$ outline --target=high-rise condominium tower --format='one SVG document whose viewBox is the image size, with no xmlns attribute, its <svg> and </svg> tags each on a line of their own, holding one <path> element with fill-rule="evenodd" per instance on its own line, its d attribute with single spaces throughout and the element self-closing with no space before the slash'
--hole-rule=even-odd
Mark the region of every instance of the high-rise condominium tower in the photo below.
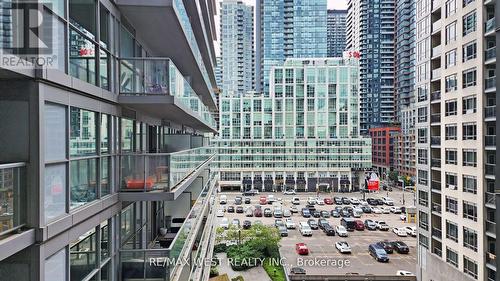
<svg viewBox="0 0 500 281">
<path fill-rule="evenodd" d="M 327 10 L 327 57 L 342 57 L 344 51 L 346 46 L 346 24 L 347 10 Z"/>
<path fill-rule="evenodd" d="M 254 13 L 253 6 L 249 6 L 238 0 L 223 0 L 220 4 L 220 27 L 221 37 L 220 41 L 222 64 L 221 63 L 222 79 L 222 84 L 219 86 L 223 93 L 233 94 L 242 94 L 248 91 L 254 90 L 255 73 L 254 30 Z"/>
<path fill-rule="evenodd" d="M 256 46 L 257 50 L 256 55 L 257 87 L 257 91 L 269 95 L 269 81 L 270 71 L 273 66 L 281 66 L 287 58 L 319 58 L 327 56 L 327 0 L 311 0 L 307 1 L 297 0 L 257 0 L 256 14 L 257 18 Z"/>
</svg>

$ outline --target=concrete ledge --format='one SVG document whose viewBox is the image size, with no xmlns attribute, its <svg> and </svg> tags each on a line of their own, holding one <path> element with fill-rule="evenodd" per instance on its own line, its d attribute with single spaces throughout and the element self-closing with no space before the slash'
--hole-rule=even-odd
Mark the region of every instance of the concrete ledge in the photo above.
<svg viewBox="0 0 500 281">
<path fill-rule="evenodd" d="M 18 234 L 13 234 L 1 240 L 0 241 L 0 261 L 34 244 L 35 242 L 35 229 L 30 229 L 25 231 Z"/>
</svg>

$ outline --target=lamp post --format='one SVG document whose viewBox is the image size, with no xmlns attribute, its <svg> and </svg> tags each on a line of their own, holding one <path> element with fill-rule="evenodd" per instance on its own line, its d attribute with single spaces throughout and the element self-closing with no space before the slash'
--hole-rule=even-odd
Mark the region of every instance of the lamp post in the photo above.
<svg viewBox="0 0 500 281">
<path fill-rule="evenodd" d="M 402 203 L 404 207 L 405 204 L 405 188 L 406 190 L 405 186 L 405 182 L 403 179 L 402 184 L 403 194 Z"/>
</svg>

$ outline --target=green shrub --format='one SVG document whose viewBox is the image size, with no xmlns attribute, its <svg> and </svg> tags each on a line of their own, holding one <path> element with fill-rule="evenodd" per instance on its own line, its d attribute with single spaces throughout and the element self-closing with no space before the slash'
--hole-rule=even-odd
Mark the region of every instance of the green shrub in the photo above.
<svg viewBox="0 0 500 281">
<path fill-rule="evenodd" d="M 210 270 L 210 278 L 215 277 L 219 275 L 219 272 L 218 267 L 214 266 L 215 267 L 211 267 Z"/>
<path fill-rule="evenodd" d="M 271 263 L 271 260 L 268 258 L 266 258 L 263 265 L 264 269 L 272 281 L 286 281 L 286 278 L 284 270 L 282 266 L 280 265 L 276 265 L 275 263 Z"/>
<path fill-rule="evenodd" d="M 244 281 L 244 279 L 240 274 L 239 276 L 232 278 L 231 281 Z"/>
<path fill-rule="evenodd" d="M 214 247 L 214 253 L 224 253 L 226 252 L 228 247 L 227 246 L 226 244 L 222 243 L 218 244 L 217 243 Z"/>
</svg>

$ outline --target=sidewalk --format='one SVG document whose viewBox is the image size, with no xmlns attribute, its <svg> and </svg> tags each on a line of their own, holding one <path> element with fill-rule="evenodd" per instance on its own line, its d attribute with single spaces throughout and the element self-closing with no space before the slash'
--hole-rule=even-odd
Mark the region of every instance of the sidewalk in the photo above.
<svg viewBox="0 0 500 281">
<path fill-rule="evenodd" d="M 220 259 L 219 274 L 227 273 L 230 278 L 236 277 L 240 275 L 244 278 L 245 281 L 271 281 L 271 280 L 265 271 L 263 267 L 259 266 L 260 267 L 255 267 L 245 271 L 234 271 L 228 263 L 226 259 L 227 259 L 226 253 L 220 253 L 215 256 Z"/>
</svg>

